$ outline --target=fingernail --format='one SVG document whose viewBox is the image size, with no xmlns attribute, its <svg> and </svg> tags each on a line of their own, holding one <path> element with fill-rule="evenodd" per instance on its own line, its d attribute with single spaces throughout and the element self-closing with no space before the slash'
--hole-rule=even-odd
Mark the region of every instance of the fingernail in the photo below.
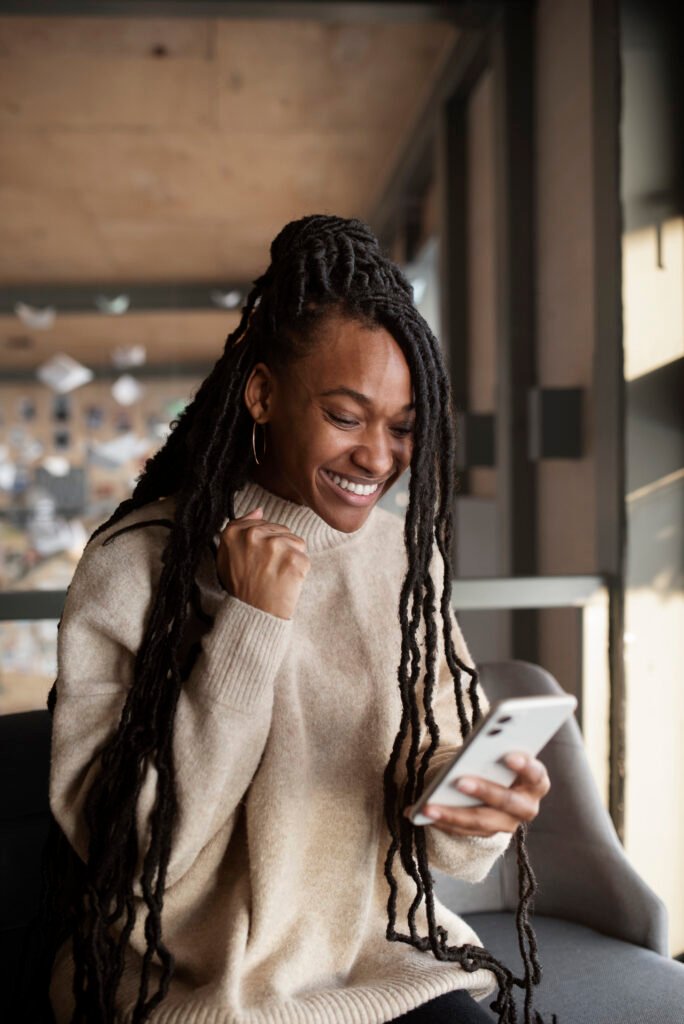
<svg viewBox="0 0 684 1024">
<path fill-rule="evenodd" d="M 470 778 L 464 777 L 457 782 L 458 789 L 466 793 L 472 793 L 476 791 L 477 785 L 476 781 Z"/>
<path fill-rule="evenodd" d="M 430 818 L 434 820 L 438 820 L 442 817 L 441 812 L 437 809 L 433 807 L 425 807 L 424 810 L 424 814 Z"/>
<path fill-rule="evenodd" d="M 506 761 L 509 766 L 514 769 L 521 769 L 526 764 L 526 759 L 522 755 L 516 754 L 512 754 L 507 756 Z"/>
</svg>

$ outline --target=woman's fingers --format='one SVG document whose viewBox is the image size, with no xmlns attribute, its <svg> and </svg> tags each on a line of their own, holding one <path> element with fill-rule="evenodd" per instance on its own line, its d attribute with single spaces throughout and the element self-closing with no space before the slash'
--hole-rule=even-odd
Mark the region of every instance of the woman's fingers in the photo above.
<svg viewBox="0 0 684 1024">
<path fill-rule="evenodd" d="M 541 799 L 548 793 L 551 785 L 547 770 L 543 763 L 530 755 L 514 753 L 506 757 L 506 763 L 517 772 L 517 777 L 509 788 L 478 777 L 467 776 L 457 781 L 457 788 L 481 801 L 480 805 L 464 807 L 428 804 L 424 813 L 433 819 L 435 826 L 453 835 L 472 835 L 487 836 L 499 831 L 513 832 L 522 823 L 529 823 L 537 816 Z"/>
<path fill-rule="evenodd" d="M 243 602 L 284 619 L 292 618 L 310 564 L 305 540 L 281 524 L 263 520 L 263 509 L 258 507 L 227 523 L 222 532 L 216 555 L 217 574 L 225 590 Z"/>
<path fill-rule="evenodd" d="M 458 808 L 432 804 L 426 807 L 424 813 L 433 819 L 434 826 L 446 832 L 456 835 L 471 835 L 488 836 L 501 831 L 513 832 L 521 822 L 521 818 L 487 806 Z"/>
<path fill-rule="evenodd" d="M 527 788 L 543 797 L 547 794 L 551 786 L 549 775 L 545 765 L 536 758 L 524 753 L 512 752 L 505 757 L 506 764 L 517 772 L 517 778 L 513 784 L 514 788 L 522 787 Z"/>
<path fill-rule="evenodd" d="M 518 819 L 500 812 L 491 811 L 485 814 L 460 816 L 453 813 L 454 809 L 439 806 L 435 808 L 443 813 L 439 819 L 433 820 L 432 826 L 450 835 L 459 836 L 473 836 L 488 837 L 500 832 L 506 832 L 513 833 L 521 823 Z"/>
</svg>

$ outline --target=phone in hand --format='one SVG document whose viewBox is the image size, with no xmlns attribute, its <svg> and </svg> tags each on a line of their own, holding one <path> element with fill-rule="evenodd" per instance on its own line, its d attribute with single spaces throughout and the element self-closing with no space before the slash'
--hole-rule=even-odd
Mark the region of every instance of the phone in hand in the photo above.
<svg viewBox="0 0 684 1024">
<path fill-rule="evenodd" d="M 433 820 L 421 812 L 428 803 L 455 807 L 482 804 L 481 800 L 455 788 L 458 779 L 466 775 L 479 777 L 509 787 L 518 775 L 502 761 L 508 753 L 521 752 L 535 757 L 575 709 L 578 701 L 570 694 L 508 698 L 494 703 L 487 713 L 473 729 L 453 759 L 442 768 L 409 811 L 408 816 L 415 825 L 434 824 Z"/>
</svg>

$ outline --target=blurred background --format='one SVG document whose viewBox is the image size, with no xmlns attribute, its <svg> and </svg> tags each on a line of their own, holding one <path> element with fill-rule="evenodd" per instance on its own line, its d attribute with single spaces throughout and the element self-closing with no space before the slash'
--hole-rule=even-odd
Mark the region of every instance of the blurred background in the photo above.
<svg viewBox="0 0 684 1024">
<path fill-rule="evenodd" d="M 366 219 L 412 281 L 416 302 L 443 345 L 454 386 L 460 437 L 454 604 L 476 660 L 520 658 L 544 665 L 579 700 L 578 715 L 597 784 L 631 861 L 669 907 L 673 953 L 684 951 L 684 542 L 684 207 L 681 14 L 660 0 L 540 0 L 536 3 L 244 2 L 53 2 L 2 3 L 0 14 L 0 714 L 43 707 L 55 674 L 56 627 L 67 586 L 89 534 L 130 491 L 142 467 L 220 354 L 253 280 L 268 265 L 268 244 L 287 221 L 313 212 Z M 383 499 L 400 516 L 407 503 L 403 483 Z"/>
</svg>

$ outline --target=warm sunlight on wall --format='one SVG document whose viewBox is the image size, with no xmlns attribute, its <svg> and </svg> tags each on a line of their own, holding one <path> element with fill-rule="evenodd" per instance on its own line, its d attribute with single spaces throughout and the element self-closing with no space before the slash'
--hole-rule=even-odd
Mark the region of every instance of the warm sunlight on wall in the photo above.
<svg viewBox="0 0 684 1024">
<path fill-rule="evenodd" d="M 664 901 L 669 914 L 671 951 L 676 955 L 684 951 L 684 679 L 684 545 L 681 539 L 684 521 L 684 472 L 679 461 L 680 446 L 678 428 L 668 387 L 677 379 L 675 363 L 684 357 L 684 220 L 680 217 L 626 235 L 623 239 L 623 292 L 625 377 L 633 382 L 656 369 L 667 367 L 653 386 L 663 387 L 663 415 L 661 423 L 656 394 L 644 408 L 627 402 L 628 468 L 641 485 L 627 496 L 627 554 L 625 634 L 626 712 L 625 850 L 639 873 Z"/>
<path fill-rule="evenodd" d="M 582 622 L 582 655 L 583 703 L 581 719 L 585 747 L 593 777 L 604 805 L 608 808 L 609 780 L 609 718 L 610 686 L 608 652 L 609 609 L 607 590 L 598 591 L 590 603 L 584 606 Z"/>
<path fill-rule="evenodd" d="M 684 857 L 684 697 L 681 670 L 674 672 L 672 666 L 684 665 L 684 594 L 673 592 L 660 594 L 651 587 L 630 590 L 626 610 L 627 742 L 627 765 L 625 849 L 638 871 L 664 901 L 669 911 L 671 952 L 676 955 L 684 950 L 684 877 L 681 870 Z"/>
<path fill-rule="evenodd" d="M 629 382 L 684 355 L 684 218 L 674 218 L 661 224 L 659 229 L 651 226 L 623 236 L 623 295 L 625 378 Z"/>
</svg>

